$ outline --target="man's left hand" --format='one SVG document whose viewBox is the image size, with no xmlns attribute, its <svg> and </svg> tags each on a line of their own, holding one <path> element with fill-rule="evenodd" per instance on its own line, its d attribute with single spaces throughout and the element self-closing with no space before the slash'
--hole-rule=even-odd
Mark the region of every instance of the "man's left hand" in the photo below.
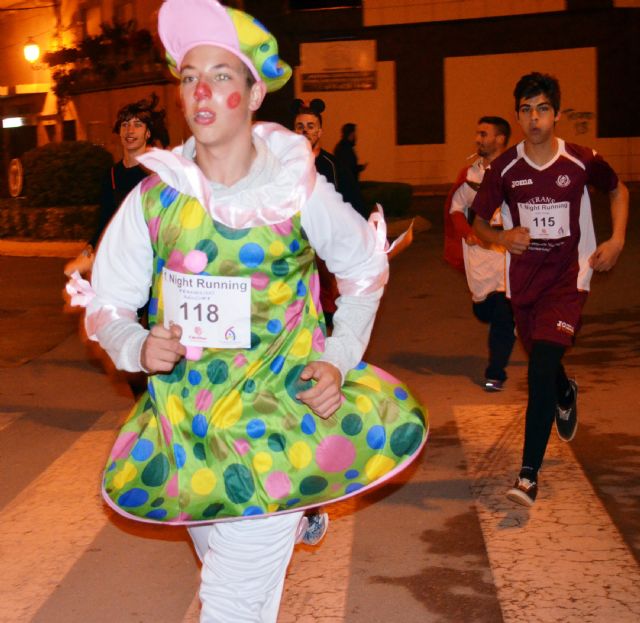
<svg viewBox="0 0 640 623">
<path fill-rule="evenodd" d="M 341 372 L 329 362 L 315 361 L 306 366 L 300 374 L 300 379 L 304 381 L 311 380 L 317 381 L 311 389 L 298 393 L 297 398 L 310 407 L 315 414 L 324 419 L 331 417 L 340 406 L 342 401 L 341 386 Z"/>
<path fill-rule="evenodd" d="M 596 271 L 602 272 L 610 270 L 615 265 L 624 245 L 613 239 L 609 239 L 599 245 L 595 251 L 589 259 L 590 266 Z"/>
</svg>

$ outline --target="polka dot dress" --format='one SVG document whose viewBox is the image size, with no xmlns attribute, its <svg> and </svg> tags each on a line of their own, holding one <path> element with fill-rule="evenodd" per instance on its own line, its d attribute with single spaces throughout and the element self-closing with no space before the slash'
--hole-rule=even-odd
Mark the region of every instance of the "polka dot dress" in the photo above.
<svg viewBox="0 0 640 623">
<path fill-rule="evenodd" d="M 362 363 L 348 373 L 342 389 L 344 400 L 338 412 L 327 421 L 317 417 L 295 396 L 311 384 L 300 380 L 300 373 L 308 362 L 319 358 L 324 349 L 324 324 L 318 301 L 319 287 L 313 252 L 300 225 L 300 215 L 276 225 L 235 230 L 212 220 L 198 201 L 151 177 L 143 185 L 143 205 L 154 251 L 154 272 L 149 314 L 151 323 L 163 321 L 162 267 L 186 274 L 250 277 L 252 285 L 251 347 L 247 349 L 205 349 L 198 361 L 182 359 L 170 374 L 149 376 L 148 391 L 133 408 L 112 449 L 104 477 L 104 498 L 122 514 L 143 521 L 185 524 L 272 513 L 320 505 L 368 490 L 407 466 L 426 441 L 426 413 L 401 382 L 379 368 Z"/>
</svg>

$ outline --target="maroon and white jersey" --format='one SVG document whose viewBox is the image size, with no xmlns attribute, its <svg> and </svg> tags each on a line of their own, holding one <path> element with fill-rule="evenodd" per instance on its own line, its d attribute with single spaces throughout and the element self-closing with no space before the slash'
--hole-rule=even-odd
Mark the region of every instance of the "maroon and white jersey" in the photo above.
<svg viewBox="0 0 640 623">
<path fill-rule="evenodd" d="M 508 255 L 508 277 L 507 291 L 515 305 L 528 305 L 534 302 L 543 291 L 569 288 L 588 291 L 592 272 L 587 260 L 597 248 L 587 184 L 607 193 L 617 188 L 618 179 L 612 167 L 591 149 L 558 140 L 558 150 L 554 158 L 543 166 L 535 165 L 525 154 L 524 141 L 509 149 L 491 163 L 471 208 L 482 218 L 489 222 L 497 206 L 501 206 L 504 229 L 520 226 L 528 228 L 531 238 L 530 247 L 521 255 Z"/>
</svg>

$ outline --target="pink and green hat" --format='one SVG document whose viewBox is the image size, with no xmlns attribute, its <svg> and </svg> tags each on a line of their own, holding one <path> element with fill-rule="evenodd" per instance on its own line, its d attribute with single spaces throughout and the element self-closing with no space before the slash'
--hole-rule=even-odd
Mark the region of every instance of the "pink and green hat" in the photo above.
<svg viewBox="0 0 640 623">
<path fill-rule="evenodd" d="M 178 77 L 181 64 L 187 52 L 199 45 L 213 45 L 227 50 L 237 56 L 249 69 L 257 81 L 263 81 L 269 92 L 278 90 L 291 78 L 292 68 L 279 58 L 277 40 L 260 22 L 245 12 L 221 5 L 217 0 L 165 0 L 159 11 L 158 31 L 166 52 L 167 59 L 171 72 Z"/>
</svg>

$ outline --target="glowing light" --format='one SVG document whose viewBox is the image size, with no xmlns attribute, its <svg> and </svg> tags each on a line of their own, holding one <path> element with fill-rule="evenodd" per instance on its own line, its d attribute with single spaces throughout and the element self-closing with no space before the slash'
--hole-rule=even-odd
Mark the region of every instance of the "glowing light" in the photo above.
<svg viewBox="0 0 640 623">
<path fill-rule="evenodd" d="M 31 63 L 35 63 L 39 59 L 40 55 L 40 49 L 37 43 L 30 37 L 24 47 L 24 55 L 26 60 Z"/>
</svg>

